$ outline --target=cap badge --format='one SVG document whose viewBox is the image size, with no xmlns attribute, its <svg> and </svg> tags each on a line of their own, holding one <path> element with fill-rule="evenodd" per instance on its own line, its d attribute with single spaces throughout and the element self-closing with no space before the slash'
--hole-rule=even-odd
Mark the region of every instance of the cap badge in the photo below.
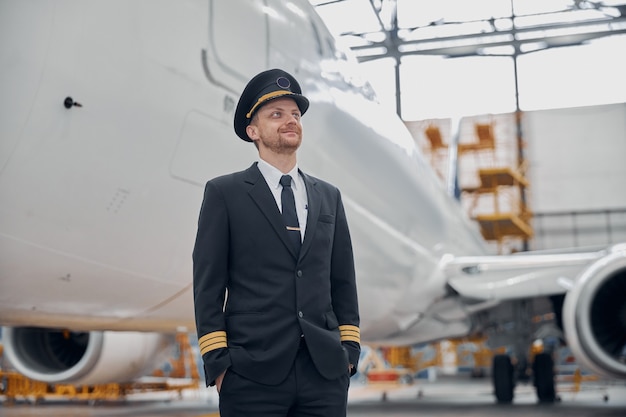
<svg viewBox="0 0 626 417">
<path fill-rule="evenodd" d="M 290 87 L 290 82 L 287 78 L 283 77 L 279 77 L 276 81 L 276 84 L 281 88 L 286 89 Z"/>
</svg>

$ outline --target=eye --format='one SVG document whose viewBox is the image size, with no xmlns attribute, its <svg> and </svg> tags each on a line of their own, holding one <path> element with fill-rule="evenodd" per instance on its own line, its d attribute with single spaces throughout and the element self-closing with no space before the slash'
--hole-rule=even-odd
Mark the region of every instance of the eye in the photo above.
<svg viewBox="0 0 626 417">
<path fill-rule="evenodd" d="M 302 115 L 298 112 L 296 112 L 292 114 L 295 119 L 300 120 L 301 116 Z"/>
<path fill-rule="evenodd" d="M 280 118 L 282 116 L 280 111 L 275 111 L 270 115 L 274 118 Z"/>
</svg>

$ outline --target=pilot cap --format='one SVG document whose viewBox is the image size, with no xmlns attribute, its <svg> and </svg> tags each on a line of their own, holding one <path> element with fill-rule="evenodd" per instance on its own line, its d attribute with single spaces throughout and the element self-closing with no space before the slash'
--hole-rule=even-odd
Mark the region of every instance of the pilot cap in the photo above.
<svg viewBox="0 0 626 417">
<path fill-rule="evenodd" d="M 306 112 L 309 106 L 309 102 L 307 98 L 303 96 L 300 86 L 294 77 L 288 73 L 280 69 L 271 69 L 258 74 L 249 81 L 242 93 L 236 108 L 234 119 L 234 129 L 237 135 L 245 141 L 252 142 L 246 133 L 246 129 L 255 113 L 265 104 L 271 100 L 282 97 L 288 97 L 294 99 L 302 115 Z"/>
</svg>

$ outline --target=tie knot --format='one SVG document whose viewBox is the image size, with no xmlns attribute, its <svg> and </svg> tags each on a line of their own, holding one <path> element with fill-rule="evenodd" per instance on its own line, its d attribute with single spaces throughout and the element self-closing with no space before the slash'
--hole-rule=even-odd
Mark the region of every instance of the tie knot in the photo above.
<svg viewBox="0 0 626 417">
<path fill-rule="evenodd" d="M 284 187 L 291 187 L 292 177 L 289 175 L 283 175 L 280 180 L 280 184 Z"/>
</svg>

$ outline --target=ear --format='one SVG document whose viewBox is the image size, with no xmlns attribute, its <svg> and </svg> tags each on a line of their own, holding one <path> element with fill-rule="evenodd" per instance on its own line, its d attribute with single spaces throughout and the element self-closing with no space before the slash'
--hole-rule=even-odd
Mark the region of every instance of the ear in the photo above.
<svg viewBox="0 0 626 417">
<path fill-rule="evenodd" d="M 246 133 L 250 139 L 254 140 L 258 140 L 259 138 L 257 128 L 255 125 L 248 125 L 246 128 Z"/>
</svg>

